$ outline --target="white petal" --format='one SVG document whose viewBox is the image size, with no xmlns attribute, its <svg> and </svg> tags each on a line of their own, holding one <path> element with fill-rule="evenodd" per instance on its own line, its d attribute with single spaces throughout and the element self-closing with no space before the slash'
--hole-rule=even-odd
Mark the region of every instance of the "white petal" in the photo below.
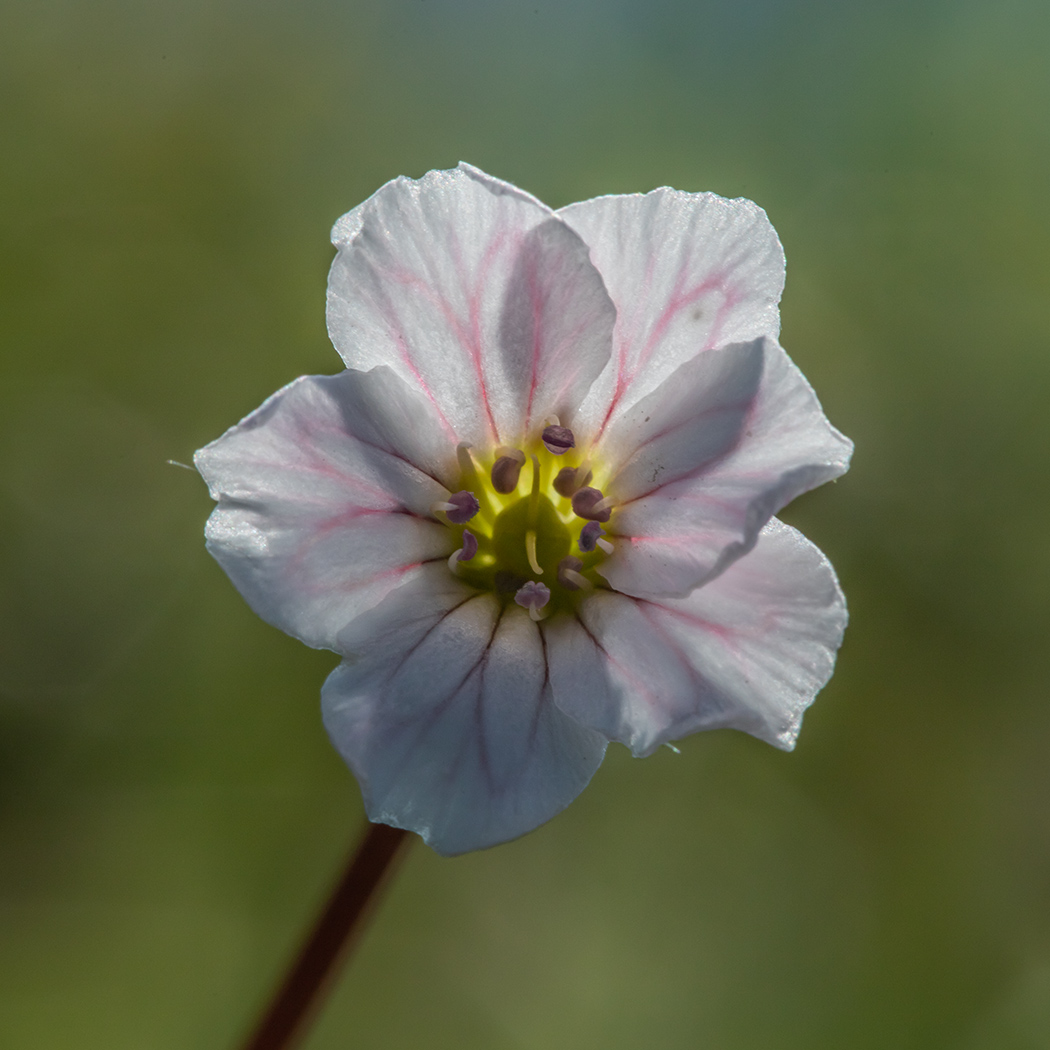
<svg viewBox="0 0 1050 1050">
<path fill-rule="evenodd" d="M 796 531 L 775 519 L 766 526 L 754 550 L 685 599 L 642 600 L 600 591 L 581 603 L 578 620 L 566 617 L 544 626 L 556 703 L 574 718 L 631 747 L 636 755 L 647 755 L 663 743 L 700 730 L 727 727 L 743 730 L 780 748 L 793 748 L 804 712 L 831 675 L 847 618 L 844 600 L 832 568 L 819 550 Z"/>
<path fill-rule="evenodd" d="M 333 239 L 339 249 L 329 278 L 328 321 L 331 338 L 347 365 L 359 369 L 385 363 L 430 400 L 459 440 L 482 446 L 518 443 L 553 413 L 568 425 L 589 387 L 609 360 L 615 310 L 580 238 L 545 206 L 522 191 L 466 165 L 451 171 L 432 171 L 419 180 L 395 179 L 335 225 Z"/>
<path fill-rule="evenodd" d="M 665 187 L 643 195 L 606 196 L 568 206 L 559 213 L 590 247 L 592 260 L 601 273 L 618 312 L 613 357 L 581 409 L 577 427 L 599 433 L 604 426 L 662 383 L 677 367 L 703 350 L 779 333 L 778 303 L 783 288 L 784 262 L 781 245 L 763 210 L 750 201 L 676 191 Z"/>
<path fill-rule="evenodd" d="M 608 430 L 606 440 L 614 472 L 604 491 L 619 504 L 608 530 L 630 540 L 615 543 L 615 553 L 598 569 L 615 589 L 637 596 L 684 596 L 750 549 L 768 518 L 798 495 L 846 472 L 853 446 L 827 420 L 811 387 L 780 347 L 767 337 L 704 353 L 679 368 L 664 384 L 626 413 Z"/>
<path fill-rule="evenodd" d="M 638 499 L 685 477 L 700 476 L 720 457 L 731 451 L 741 441 L 760 390 L 766 352 L 763 338 L 699 354 L 678 368 L 664 383 L 616 421 L 596 448 L 608 478 L 604 492 L 623 503 Z"/>
<path fill-rule="evenodd" d="M 331 738 L 360 783 L 369 819 L 416 831 L 439 853 L 452 855 L 497 844 L 528 832 L 560 811 L 586 786 L 602 759 L 607 741 L 598 733 L 578 725 L 553 704 L 540 632 L 525 611 L 511 605 L 502 612 L 494 596 L 474 592 L 445 573 L 431 571 L 424 580 L 395 592 L 364 621 L 357 621 L 340 639 L 340 648 L 350 656 L 328 679 L 322 693 L 324 720 Z"/>
<path fill-rule="evenodd" d="M 421 564 L 447 558 L 452 548 L 450 530 L 428 517 L 431 504 L 447 497 L 455 475 L 455 451 L 430 406 L 386 368 L 366 373 L 347 371 L 335 376 L 303 377 L 283 388 L 243 421 L 196 454 L 195 462 L 218 503 L 206 526 L 208 547 L 254 610 L 267 621 L 315 647 L 334 648 L 336 635 L 347 623 L 417 573 Z"/>
</svg>

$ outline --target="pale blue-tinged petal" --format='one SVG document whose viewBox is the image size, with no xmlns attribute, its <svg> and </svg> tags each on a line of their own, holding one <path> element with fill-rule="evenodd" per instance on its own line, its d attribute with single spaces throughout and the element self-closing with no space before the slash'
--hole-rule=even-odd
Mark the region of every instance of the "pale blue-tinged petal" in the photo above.
<svg viewBox="0 0 1050 1050">
<path fill-rule="evenodd" d="M 270 623 L 315 647 L 333 648 L 339 630 L 418 572 L 419 566 L 452 553 L 452 534 L 429 515 L 432 503 L 446 499 L 456 478 L 456 455 L 430 405 L 386 368 L 364 373 L 348 370 L 336 376 L 301 377 L 273 395 L 257 410 L 196 454 L 195 463 L 218 503 L 205 528 L 208 547 L 254 610 Z"/>
<path fill-rule="evenodd" d="M 578 721 L 628 745 L 637 756 L 647 755 L 664 743 L 701 730 L 728 727 L 740 729 L 783 749 L 793 748 L 804 711 L 831 675 L 847 618 L 845 603 L 833 569 L 819 550 L 798 532 L 775 519 L 765 527 L 754 549 L 716 578 L 684 599 L 642 600 L 610 592 L 597 592 L 579 605 L 578 618 L 561 617 L 544 626 L 556 703 Z"/>
<path fill-rule="evenodd" d="M 391 594 L 369 617 L 356 621 L 338 640 L 347 660 L 329 676 L 322 693 L 324 721 L 332 740 L 359 780 L 369 819 L 418 832 L 438 853 L 453 855 L 511 840 L 548 820 L 572 801 L 590 780 L 605 754 L 606 738 L 572 721 L 552 701 L 541 634 L 526 612 L 513 605 L 502 608 L 494 596 L 473 591 L 446 571 L 431 568 L 420 580 Z"/>
<path fill-rule="evenodd" d="M 610 473 L 603 490 L 618 505 L 608 528 L 616 552 L 598 568 L 614 589 L 640 597 L 684 596 L 750 549 L 767 520 L 795 497 L 846 472 L 853 445 L 828 422 L 810 385 L 775 340 L 763 338 L 698 354 L 614 423 L 601 441 L 603 469 Z"/>
<path fill-rule="evenodd" d="M 579 236 L 536 199 L 469 166 L 449 171 L 432 171 L 419 180 L 396 178 L 336 224 L 332 238 L 339 250 L 329 277 L 328 324 L 332 341 L 348 366 L 360 369 L 386 364 L 431 401 L 456 439 L 480 446 L 517 445 L 553 414 L 569 426 L 580 402 L 609 359 L 615 310 Z"/>
<path fill-rule="evenodd" d="M 781 245 L 763 210 L 746 199 L 729 200 L 710 193 L 687 193 L 664 187 L 645 194 L 600 197 L 564 207 L 558 214 L 581 235 L 618 311 L 612 358 L 581 409 L 577 425 L 581 432 L 598 435 L 699 351 L 780 333 L 778 305 L 784 282 L 784 260 Z"/>
</svg>

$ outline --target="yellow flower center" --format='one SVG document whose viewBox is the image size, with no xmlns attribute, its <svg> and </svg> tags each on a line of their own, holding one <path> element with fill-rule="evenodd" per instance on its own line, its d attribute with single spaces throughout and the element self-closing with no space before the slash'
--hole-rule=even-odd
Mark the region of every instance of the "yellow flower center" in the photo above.
<svg viewBox="0 0 1050 1050">
<path fill-rule="evenodd" d="M 573 608 L 589 589 L 605 583 L 595 571 L 608 554 L 589 537 L 579 538 L 588 521 L 575 514 L 571 495 L 588 484 L 595 467 L 578 456 L 553 455 L 541 441 L 535 441 L 528 456 L 518 450 L 500 448 L 477 460 L 466 447 L 460 447 L 461 487 L 475 496 L 480 509 L 467 523 L 451 525 L 461 550 L 472 546 L 463 534 L 468 531 L 477 541 L 477 553 L 465 561 L 452 557 L 449 568 L 470 585 L 496 594 L 503 603 L 510 603 L 530 580 L 549 588 L 550 599 L 543 607 L 543 616 Z"/>
</svg>

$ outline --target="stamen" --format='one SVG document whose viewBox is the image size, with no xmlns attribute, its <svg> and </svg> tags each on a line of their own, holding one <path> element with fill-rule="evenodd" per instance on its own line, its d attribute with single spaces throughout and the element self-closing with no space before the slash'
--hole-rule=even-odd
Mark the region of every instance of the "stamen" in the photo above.
<svg viewBox="0 0 1050 1050">
<path fill-rule="evenodd" d="M 578 490 L 572 497 L 572 507 L 575 514 L 581 518 L 601 522 L 607 522 L 611 516 L 610 504 L 606 502 L 603 494 L 599 489 L 591 487 L 585 487 Z"/>
<path fill-rule="evenodd" d="M 536 552 L 537 538 L 536 531 L 531 529 L 526 532 L 525 539 L 527 557 L 531 568 L 537 574 L 543 574 L 543 569 L 539 564 L 537 559 Z"/>
<path fill-rule="evenodd" d="M 463 535 L 463 547 L 452 554 L 448 560 L 448 567 L 453 573 L 458 575 L 458 563 L 462 561 L 469 561 L 476 555 L 478 548 L 478 541 L 476 536 L 468 530 L 464 528 Z"/>
<path fill-rule="evenodd" d="M 593 584 L 579 572 L 583 564 L 581 560 L 570 555 L 562 559 L 559 563 L 557 573 L 558 582 L 568 590 L 593 589 Z"/>
<path fill-rule="evenodd" d="M 457 447 L 457 458 L 460 468 L 464 475 L 473 477 L 476 476 L 476 467 L 473 458 L 470 453 L 471 445 L 465 442 L 461 442 Z"/>
<path fill-rule="evenodd" d="M 486 514 L 490 512 L 490 499 L 487 488 L 482 479 L 483 475 L 479 474 L 476 461 L 471 452 L 472 446 L 466 442 L 462 442 L 457 445 L 456 453 L 460 471 L 461 483 L 469 487 L 469 491 L 477 495 L 481 508 L 481 513 Z"/>
<path fill-rule="evenodd" d="M 615 548 L 612 543 L 607 540 L 600 538 L 598 538 L 596 542 L 598 547 L 602 549 L 607 554 L 612 554 Z"/>
<path fill-rule="evenodd" d="M 581 487 L 585 485 L 591 480 L 592 474 L 589 468 L 589 463 L 586 462 L 575 468 L 569 467 L 562 467 L 552 483 L 554 490 L 564 497 L 569 498 Z"/>
<path fill-rule="evenodd" d="M 463 490 L 450 496 L 448 501 L 435 502 L 431 507 L 432 512 L 442 511 L 446 513 L 450 524 L 464 524 L 476 515 L 480 508 L 480 504 L 472 492 Z"/>
<path fill-rule="evenodd" d="M 543 430 L 541 438 L 548 451 L 556 455 L 563 455 L 570 449 L 575 447 L 574 435 L 571 429 L 558 425 L 549 425 Z"/>
<path fill-rule="evenodd" d="M 525 462 L 526 457 L 520 450 L 501 446 L 497 451 L 498 457 L 491 471 L 491 479 L 492 485 L 496 492 L 505 495 L 512 493 L 517 487 L 519 480 L 521 467 Z"/>
<path fill-rule="evenodd" d="M 571 467 L 564 467 L 557 474 L 552 484 L 553 489 L 564 497 L 569 498 L 576 490 L 576 469 Z"/>
<path fill-rule="evenodd" d="M 537 622 L 543 618 L 539 611 L 548 603 L 550 596 L 550 590 L 544 584 L 534 581 L 527 581 L 515 594 L 515 602 L 520 606 L 529 610 L 530 618 Z"/>
<path fill-rule="evenodd" d="M 605 533 L 600 524 L 596 521 L 591 521 L 582 528 L 578 541 L 579 548 L 582 552 L 589 553 L 595 550 L 597 543 L 601 542 L 599 537 Z"/>
<path fill-rule="evenodd" d="M 460 561 L 469 561 L 477 554 L 478 548 L 478 539 L 470 530 L 464 529 L 462 537 L 463 541 L 463 547 L 460 553 Z"/>
</svg>

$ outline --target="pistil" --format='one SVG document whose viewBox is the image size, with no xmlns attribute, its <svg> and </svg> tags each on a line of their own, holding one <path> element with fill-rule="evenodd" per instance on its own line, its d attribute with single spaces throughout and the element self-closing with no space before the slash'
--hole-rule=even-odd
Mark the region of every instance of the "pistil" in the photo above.
<svg viewBox="0 0 1050 1050">
<path fill-rule="evenodd" d="M 543 575 L 543 569 L 539 564 L 536 556 L 537 538 L 536 531 L 531 529 L 526 532 L 525 539 L 527 557 L 531 568 L 538 575 Z"/>
<path fill-rule="evenodd" d="M 457 449 L 462 490 L 433 506 L 461 535 L 459 547 L 448 559 L 449 570 L 472 587 L 493 591 L 503 603 L 512 599 L 535 621 L 573 609 L 584 593 L 601 584 L 594 573 L 604 553 L 613 552 L 600 523 L 610 521 L 614 502 L 591 484 L 591 463 L 585 454 L 578 466 L 561 466 L 547 456 L 562 456 L 575 447 L 575 435 L 554 416 L 545 419 L 542 434 L 523 437 L 523 447 L 500 446 L 481 458 L 465 443 Z M 532 471 L 525 488 L 521 474 L 530 459 Z M 461 526 L 478 515 L 472 531 Z M 491 464 L 487 478 L 481 463 Z"/>
</svg>

